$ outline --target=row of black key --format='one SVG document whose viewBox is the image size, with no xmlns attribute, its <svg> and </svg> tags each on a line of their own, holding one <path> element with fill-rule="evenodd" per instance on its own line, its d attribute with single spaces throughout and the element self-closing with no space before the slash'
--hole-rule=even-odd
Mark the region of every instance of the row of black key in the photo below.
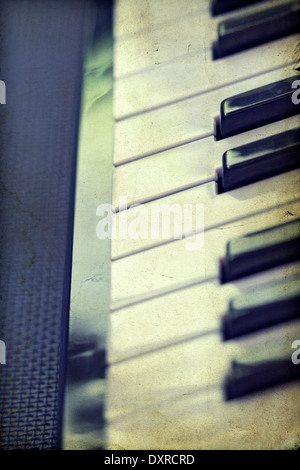
<svg viewBox="0 0 300 470">
<path fill-rule="evenodd" d="M 211 11 L 213 16 L 221 14 L 250 5 L 264 1 L 265 0 L 213 0 L 211 4 Z"/>
<path fill-rule="evenodd" d="M 291 0 L 291 1 L 266 8 L 260 11 L 244 15 L 237 15 L 219 22 L 217 29 L 217 39 L 213 47 L 213 54 L 215 59 L 221 58 L 256 46 L 294 34 L 300 31 L 300 4 L 299 0 Z"/>
<path fill-rule="evenodd" d="M 299 127 L 245 145 L 230 149 L 223 154 L 222 161 L 222 169 L 217 171 L 218 187 L 219 192 L 228 191 L 300 167 L 300 128 Z M 296 98 L 299 94 L 296 88 L 300 83 L 300 78 L 297 75 L 225 99 L 220 105 L 220 119 L 217 125 L 216 138 L 221 139 L 283 119 L 298 115 L 300 111 L 300 99 L 293 99 L 293 95 L 297 94 Z"/>
<path fill-rule="evenodd" d="M 238 338 L 242 336 L 258 332 L 270 327 L 300 319 L 299 303 L 300 299 L 300 279 L 294 278 L 276 283 L 268 287 L 258 288 L 233 299 L 229 302 L 227 312 L 222 316 L 221 327 L 222 340 L 226 341 Z M 261 273 L 265 270 L 300 260 L 300 219 L 296 219 L 290 222 L 272 227 L 231 240 L 226 246 L 226 254 L 221 263 L 221 282 L 226 283 L 254 274 Z M 235 399 L 279 385 L 300 379 L 300 366 L 291 362 L 291 355 L 287 357 L 245 363 L 235 360 L 231 363 L 231 368 L 223 384 L 224 399 L 229 400 Z"/>
<path fill-rule="evenodd" d="M 300 167 L 300 127 L 261 140 L 229 150 L 224 153 L 218 184 L 220 191 L 227 191 Z M 221 262 L 220 281 L 225 283 L 293 261 L 300 260 L 300 219 L 271 228 L 235 239 L 227 244 L 225 257 Z M 222 319 L 221 331 L 224 342 L 288 321 L 299 319 L 300 283 L 297 278 L 257 290 L 231 300 L 228 306 L 228 310 Z M 224 100 L 221 104 L 220 120 L 217 138 L 225 138 L 299 113 L 298 101 L 292 99 L 299 77 L 295 75 L 289 78 Z M 255 13 L 242 17 L 238 16 L 221 22 L 218 27 L 218 39 L 215 45 L 215 58 L 223 57 L 299 31 L 299 1 L 292 1 L 286 4 L 265 9 L 263 13 Z M 292 362 L 290 357 L 248 363 L 237 361 L 232 361 L 230 370 L 223 383 L 224 399 L 229 400 L 234 399 L 278 385 L 300 379 L 300 369 Z M 262 0 L 213 0 L 212 5 L 212 15 L 218 15 Z"/>
</svg>

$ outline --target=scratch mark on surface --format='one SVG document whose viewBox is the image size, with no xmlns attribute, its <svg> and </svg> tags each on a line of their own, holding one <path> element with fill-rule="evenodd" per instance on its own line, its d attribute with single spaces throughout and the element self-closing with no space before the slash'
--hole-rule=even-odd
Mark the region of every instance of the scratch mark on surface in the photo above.
<svg viewBox="0 0 300 470">
<path fill-rule="evenodd" d="M 102 274 L 98 274 L 100 273 L 96 274 L 82 281 L 81 285 L 80 287 L 84 286 L 82 285 L 88 282 L 99 282 L 104 279 L 103 278 Z"/>
</svg>

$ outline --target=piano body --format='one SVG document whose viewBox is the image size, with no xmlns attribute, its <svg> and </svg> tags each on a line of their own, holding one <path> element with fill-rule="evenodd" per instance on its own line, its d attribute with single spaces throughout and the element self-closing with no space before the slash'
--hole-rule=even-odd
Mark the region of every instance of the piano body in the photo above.
<svg viewBox="0 0 300 470">
<path fill-rule="evenodd" d="M 299 41 L 299 2 L 274 1 L 240 2 L 164 0 L 142 1 L 118 0 L 114 9 L 114 128 L 112 205 L 114 209 L 111 248 L 111 309 L 107 350 L 108 358 L 106 401 L 107 445 L 108 449 L 293 449 L 299 446 L 300 417 L 299 403 L 299 370 L 290 358 L 299 339 L 299 223 L 300 207 L 299 164 L 277 167 L 276 154 L 286 164 L 294 151 L 299 162 L 299 108 L 291 106 L 291 83 L 297 79 L 297 45 Z M 285 232 L 295 226 L 295 251 L 290 257 Z M 296 132 L 295 150 L 279 150 L 286 138 Z M 298 27 L 282 28 L 290 24 L 291 7 Z M 165 220 L 171 226 L 168 235 L 161 229 Z M 291 308 L 289 288 L 295 289 Z M 150 218 L 159 212 L 163 213 L 160 219 Z M 289 109 L 284 112 L 286 97 Z"/>
</svg>

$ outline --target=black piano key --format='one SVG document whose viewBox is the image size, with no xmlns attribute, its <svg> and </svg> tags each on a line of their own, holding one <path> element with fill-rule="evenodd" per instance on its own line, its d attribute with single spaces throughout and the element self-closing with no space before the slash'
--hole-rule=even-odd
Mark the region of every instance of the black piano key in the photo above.
<svg viewBox="0 0 300 470">
<path fill-rule="evenodd" d="M 294 82 L 299 80 L 299 76 L 296 75 L 231 97 L 222 101 L 220 109 L 220 137 L 225 138 L 235 134 L 267 124 L 300 113 L 300 104 L 295 104 L 292 98 L 295 91 Z"/>
<path fill-rule="evenodd" d="M 262 289 L 256 289 L 255 292 L 246 293 L 230 301 L 228 311 L 222 319 L 222 336 L 225 341 L 269 327 L 281 323 L 296 319 L 300 317 L 300 279 L 277 283 L 270 287 Z"/>
<path fill-rule="evenodd" d="M 281 4 L 271 8 L 244 16 L 239 16 L 224 20 L 218 24 L 218 35 L 216 43 L 214 47 L 215 58 L 221 58 L 237 52 L 242 51 L 255 46 L 263 44 L 272 40 L 279 39 L 288 35 L 298 32 L 300 24 L 299 18 L 300 14 L 300 4 L 299 0 L 294 0 L 285 4 Z"/>
<path fill-rule="evenodd" d="M 227 377 L 225 378 L 223 386 L 225 400 L 230 400 L 235 399 L 276 386 L 300 379 L 300 367 L 292 362 L 291 358 L 283 358 L 251 363 L 241 363 L 237 361 L 232 361 L 231 365 L 231 369 Z"/>
<path fill-rule="evenodd" d="M 222 191 L 228 191 L 256 181 L 282 173 L 300 167 L 300 128 L 296 128 L 255 142 L 231 149 L 225 152 L 222 159 L 223 172 L 220 184 Z"/>
<path fill-rule="evenodd" d="M 227 243 L 226 250 L 226 254 L 223 260 L 221 260 L 221 269 L 220 278 L 223 283 L 227 282 L 277 266 L 300 259 L 300 218 L 293 221 L 239 237 L 234 239 Z"/>
<path fill-rule="evenodd" d="M 221 14 L 240 8 L 253 4 L 260 2 L 265 0 L 213 0 L 211 4 L 211 13 L 215 16 Z"/>
</svg>

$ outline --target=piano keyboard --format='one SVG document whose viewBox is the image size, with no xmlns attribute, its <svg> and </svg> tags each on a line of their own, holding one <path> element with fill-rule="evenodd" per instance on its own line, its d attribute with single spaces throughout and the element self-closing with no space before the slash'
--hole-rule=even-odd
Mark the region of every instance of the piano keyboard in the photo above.
<svg viewBox="0 0 300 470">
<path fill-rule="evenodd" d="M 106 407 L 107 449 L 291 449 L 299 447 L 300 420 L 299 363 L 291 358 L 300 337 L 299 310 L 300 237 L 299 106 L 292 101 L 293 83 L 297 78 L 297 45 L 299 41 L 299 1 L 253 1 L 155 0 L 149 1 L 116 0 L 114 12 L 114 104 L 113 205 L 111 253 L 111 311 L 109 332 Z M 164 218 L 154 219 L 153 214 L 164 208 L 171 224 L 169 233 L 154 232 Z"/>
</svg>

